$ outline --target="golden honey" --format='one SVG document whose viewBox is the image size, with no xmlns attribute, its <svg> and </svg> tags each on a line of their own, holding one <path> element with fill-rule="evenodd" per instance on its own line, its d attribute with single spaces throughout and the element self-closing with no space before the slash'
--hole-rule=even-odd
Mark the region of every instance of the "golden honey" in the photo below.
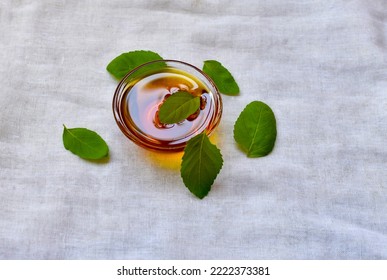
<svg viewBox="0 0 387 280">
<path fill-rule="evenodd" d="M 210 78 L 205 75 L 202 71 L 191 65 L 178 61 L 166 60 L 168 61 L 158 61 L 146 64 L 130 72 L 120 83 L 117 88 L 113 101 L 113 110 L 117 123 L 122 131 L 126 136 L 137 144 L 143 147 L 155 150 L 168 151 L 178 151 L 183 149 L 187 141 L 196 135 L 203 132 L 210 134 L 219 123 L 222 111 L 222 106 L 221 99 L 216 87 Z M 200 96 L 201 100 L 199 109 L 193 114 L 186 119 L 176 124 L 164 124 L 159 121 L 158 116 L 158 111 L 161 105 L 166 99 L 177 91 L 184 91 L 188 92 L 194 96 Z"/>
</svg>

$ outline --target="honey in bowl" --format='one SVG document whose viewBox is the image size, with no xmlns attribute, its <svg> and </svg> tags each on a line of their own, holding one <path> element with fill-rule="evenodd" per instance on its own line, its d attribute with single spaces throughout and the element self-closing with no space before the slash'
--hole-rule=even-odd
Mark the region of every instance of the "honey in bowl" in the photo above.
<svg viewBox="0 0 387 280">
<path fill-rule="evenodd" d="M 122 132 L 130 139 L 140 146 L 153 150 L 164 151 L 179 151 L 183 149 L 189 139 L 203 132 L 210 134 L 219 123 L 222 112 L 222 102 L 218 91 L 212 80 L 198 68 L 184 62 L 172 60 L 164 60 L 147 63 L 129 72 L 122 80 L 116 90 L 113 101 L 113 110 L 116 121 Z M 185 119 L 175 124 L 163 124 L 158 117 L 158 111 L 164 101 L 178 91 L 185 91 L 200 98 L 200 108 Z"/>
</svg>

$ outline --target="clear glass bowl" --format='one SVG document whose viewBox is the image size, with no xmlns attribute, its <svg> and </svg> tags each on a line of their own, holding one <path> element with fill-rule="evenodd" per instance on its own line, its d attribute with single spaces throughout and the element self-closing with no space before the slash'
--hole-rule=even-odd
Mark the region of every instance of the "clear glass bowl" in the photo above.
<svg viewBox="0 0 387 280">
<path fill-rule="evenodd" d="M 222 100 L 216 85 L 205 73 L 193 65 L 178 60 L 157 60 L 142 65 L 129 72 L 120 82 L 117 87 L 113 99 L 113 110 L 115 119 L 123 134 L 139 146 L 152 150 L 161 151 L 180 151 L 184 149 L 188 140 L 204 131 L 209 136 L 219 124 L 222 114 Z M 158 121 L 158 109 L 164 100 L 179 89 L 201 97 L 201 107 L 197 112 L 181 122 L 170 125 L 164 125 Z"/>
</svg>

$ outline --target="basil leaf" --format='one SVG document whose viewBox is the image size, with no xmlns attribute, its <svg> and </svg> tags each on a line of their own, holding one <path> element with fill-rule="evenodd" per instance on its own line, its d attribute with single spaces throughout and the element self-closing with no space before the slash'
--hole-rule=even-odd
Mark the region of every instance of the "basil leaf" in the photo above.
<svg viewBox="0 0 387 280">
<path fill-rule="evenodd" d="M 186 187 L 196 196 L 201 199 L 205 197 L 209 192 L 213 183 L 221 169 L 223 164 L 223 159 L 220 151 L 215 145 L 211 143 L 207 135 L 203 132 L 188 141 L 184 151 L 181 167 L 181 176 Z"/>
<path fill-rule="evenodd" d="M 89 130 L 85 128 L 73 128 L 69 129 L 64 125 L 63 138 L 63 143 L 65 148 L 81 158 L 94 160 L 103 158 L 107 156 L 109 151 L 108 147 L 106 143 L 96 132 Z"/>
<path fill-rule="evenodd" d="M 234 126 L 234 138 L 248 157 L 260 157 L 265 156 L 271 152 L 274 146 L 277 134 L 276 125 L 276 120 L 273 112 L 269 106 L 262 102 L 258 101 L 254 101 L 249 104 L 246 107 L 241 113 Z"/>
<path fill-rule="evenodd" d="M 141 65 L 147 62 L 158 60 L 162 60 L 163 59 L 160 55 L 156 53 L 151 51 L 137 50 L 138 51 L 133 51 L 122 54 L 112 60 L 108 65 L 106 69 L 110 73 L 115 77 L 119 79 L 123 78 L 128 72 Z M 164 67 L 167 64 L 163 63 Z"/>
<path fill-rule="evenodd" d="M 240 90 L 238 85 L 235 80 L 231 74 L 220 62 L 213 60 L 206 60 L 208 61 L 204 61 L 203 71 L 212 79 L 221 93 L 228 95 L 238 95 Z"/>
<path fill-rule="evenodd" d="M 196 96 L 196 97 L 189 93 L 185 91 L 178 91 L 173 94 L 166 99 L 162 104 L 159 110 L 159 119 L 161 123 L 168 124 L 172 124 L 177 123 L 185 119 L 189 116 L 194 113 L 199 109 L 200 105 L 200 97 Z"/>
</svg>

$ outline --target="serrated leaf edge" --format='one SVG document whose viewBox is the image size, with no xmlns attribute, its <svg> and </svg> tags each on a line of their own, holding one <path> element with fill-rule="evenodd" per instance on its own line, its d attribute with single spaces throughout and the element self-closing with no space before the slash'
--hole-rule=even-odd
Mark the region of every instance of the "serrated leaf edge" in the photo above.
<svg viewBox="0 0 387 280">
<path fill-rule="evenodd" d="M 167 116 L 167 120 L 163 119 L 163 117 L 159 114 L 160 123 L 161 122 L 165 124 L 170 124 L 177 123 L 184 120 L 185 119 L 192 114 L 195 113 L 196 110 L 200 108 L 200 97 L 196 96 L 196 97 L 191 95 L 189 92 L 183 91 L 179 91 L 175 93 L 169 98 L 172 98 L 172 96 L 180 92 L 185 92 L 189 94 L 192 98 L 185 102 L 181 104 L 173 111 Z M 176 114 L 177 111 L 181 110 L 184 105 L 185 107 L 189 103 L 195 103 L 193 102 L 197 103 L 195 107 L 195 110 L 190 111 L 182 116 L 185 116 L 181 118 L 180 118 L 176 121 L 171 121 L 169 120 L 174 118 L 169 116 Z M 170 99 L 167 99 L 161 106 L 159 110 L 159 112 L 162 112 L 161 111 L 163 107 Z M 197 102 L 195 101 L 198 100 Z"/>
<path fill-rule="evenodd" d="M 202 199 L 207 196 L 211 189 L 213 185 L 223 166 L 224 160 L 223 162 L 223 157 L 221 153 L 221 151 L 216 145 L 211 142 L 209 138 L 205 132 L 201 132 L 203 133 L 199 134 L 193 138 L 192 138 L 187 142 L 187 146 L 189 141 L 202 134 L 202 138 L 200 142 L 200 162 L 199 166 L 201 166 L 203 146 L 203 143 L 206 138 L 206 136 L 211 146 L 212 145 L 220 156 L 220 160 L 221 160 L 219 168 L 215 174 L 213 179 L 210 183 L 208 190 L 203 196 L 199 196 L 193 192 L 192 191 L 187 185 L 185 179 L 182 175 L 182 171 L 180 175 L 183 181 L 188 190 L 197 197 L 201 199 Z M 182 170 L 183 163 L 185 159 L 186 161 L 187 156 L 185 152 L 182 158 L 181 168 Z M 201 173 L 201 169 L 199 169 L 200 175 Z"/>
</svg>

